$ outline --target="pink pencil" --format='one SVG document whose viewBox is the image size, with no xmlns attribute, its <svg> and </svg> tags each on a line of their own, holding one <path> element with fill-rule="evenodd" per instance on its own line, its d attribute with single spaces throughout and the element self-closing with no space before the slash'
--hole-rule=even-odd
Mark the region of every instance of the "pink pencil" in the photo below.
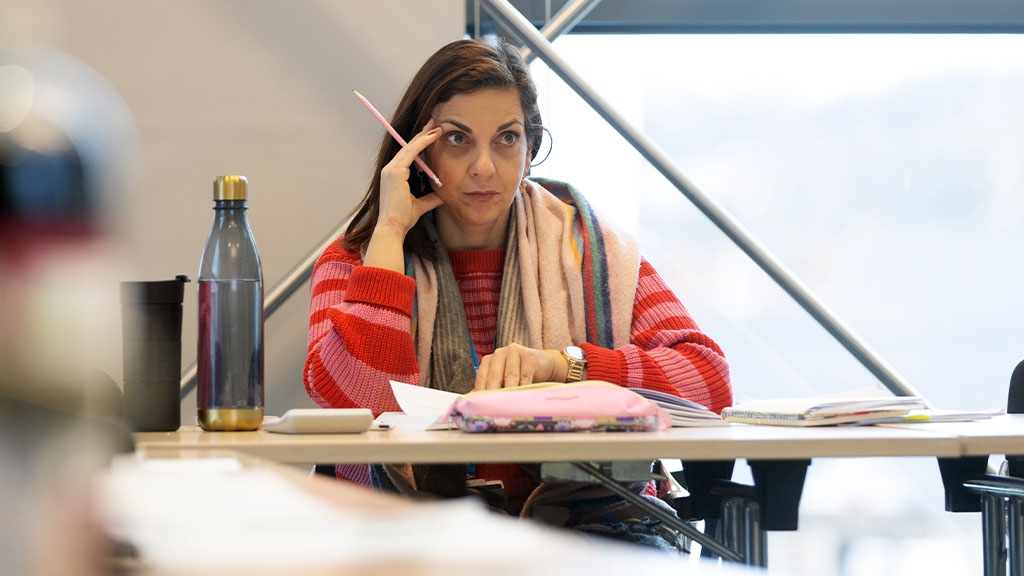
<svg viewBox="0 0 1024 576">
<path fill-rule="evenodd" d="M 386 129 L 402 147 L 407 146 L 407 143 L 390 124 L 375 108 L 368 100 L 357 91 L 352 90 L 362 103 L 371 113 Z M 442 182 L 418 155 L 414 160 L 429 178 L 439 187 L 443 186 Z"/>
</svg>

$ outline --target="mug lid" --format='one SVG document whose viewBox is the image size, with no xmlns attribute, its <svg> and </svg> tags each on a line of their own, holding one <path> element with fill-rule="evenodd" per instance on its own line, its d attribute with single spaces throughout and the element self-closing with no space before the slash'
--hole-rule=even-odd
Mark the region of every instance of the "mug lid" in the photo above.
<svg viewBox="0 0 1024 576">
<path fill-rule="evenodd" d="M 177 275 L 174 280 L 160 281 L 120 281 L 120 303 L 125 304 L 179 304 L 183 303 L 184 284 L 190 281 L 188 275 Z"/>
</svg>

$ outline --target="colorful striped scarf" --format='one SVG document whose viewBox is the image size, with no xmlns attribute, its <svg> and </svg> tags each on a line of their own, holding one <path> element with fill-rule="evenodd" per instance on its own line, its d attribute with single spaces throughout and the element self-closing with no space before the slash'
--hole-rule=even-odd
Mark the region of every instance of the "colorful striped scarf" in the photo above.
<svg viewBox="0 0 1024 576">
<path fill-rule="evenodd" d="M 510 217 L 505 266 L 499 302 L 496 349 L 514 342 L 535 349 L 556 349 L 585 341 L 611 350 L 628 344 L 640 261 L 639 251 L 632 240 L 602 224 L 587 201 L 569 184 L 552 180 L 528 179 L 515 197 Z M 411 257 L 409 270 L 416 280 L 416 300 L 413 328 L 421 385 L 462 393 L 473 387 L 472 349 L 461 298 L 444 246 L 436 235 L 438 259 L 432 263 Z"/>
<path fill-rule="evenodd" d="M 632 240 L 602 225 L 589 204 L 572 186 L 562 182 L 537 178 L 526 181 L 514 198 L 509 220 L 505 264 L 499 298 L 495 349 L 514 343 L 537 349 L 560 349 L 568 345 L 587 342 L 610 349 L 628 345 L 640 262 L 639 251 Z M 428 235 L 436 245 L 437 261 L 429 262 L 416 257 L 407 258 L 406 272 L 417 280 L 412 328 L 422 386 L 464 394 L 473 388 L 475 377 L 472 345 L 461 296 L 444 246 L 428 214 Z M 463 493 L 466 469 L 464 465 L 389 465 L 374 469 L 375 483 L 409 494 L 426 493 L 451 497 Z"/>
</svg>

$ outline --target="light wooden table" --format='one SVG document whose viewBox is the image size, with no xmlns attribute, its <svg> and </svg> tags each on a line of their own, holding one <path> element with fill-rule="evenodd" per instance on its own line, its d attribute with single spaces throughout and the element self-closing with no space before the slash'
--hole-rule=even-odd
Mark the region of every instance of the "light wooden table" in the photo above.
<svg viewBox="0 0 1024 576">
<path fill-rule="evenodd" d="M 658 432 L 630 433 L 534 433 L 470 434 L 457 431 L 420 431 L 406 430 L 370 431 L 359 434 L 310 434 L 294 435 L 265 432 L 206 432 L 192 426 L 170 433 L 148 432 L 134 435 L 140 452 L 231 450 L 283 463 L 364 463 L 573 462 L 582 467 L 592 462 L 638 461 L 677 457 L 696 470 L 698 465 L 728 462 L 744 458 L 751 464 L 761 522 L 748 530 L 743 561 L 763 561 L 763 551 L 748 548 L 765 529 L 796 529 L 796 513 L 808 464 L 815 458 L 884 457 L 937 457 L 947 486 L 947 510 L 968 510 L 950 505 L 949 494 L 954 493 L 976 505 L 978 497 L 964 494 L 961 479 L 977 472 L 990 454 L 1024 452 L 1024 416 L 1006 416 L 980 422 L 886 426 L 813 427 L 805 428 L 737 424 L 706 428 L 675 428 Z M 591 474 L 607 486 L 612 482 Z"/>
<path fill-rule="evenodd" d="M 1006 414 L 988 419 L 971 422 L 933 423 L 890 425 L 885 427 L 936 434 L 944 434 L 960 438 L 960 456 L 986 456 L 994 454 L 1011 454 L 1024 455 L 1024 414 Z"/>
<path fill-rule="evenodd" d="M 358 434 L 282 434 L 263 431 L 245 432 L 206 432 L 194 427 L 185 427 L 176 432 L 149 432 L 134 434 L 139 449 L 229 449 L 284 463 L 421 463 L 606 461 L 651 460 L 658 458 L 677 458 L 688 461 L 749 459 L 764 460 L 787 460 L 826 457 L 919 456 L 956 457 L 962 454 L 961 437 L 947 432 L 915 428 L 910 429 L 879 427 L 830 427 L 796 428 L 734 424 L 729 426 L 702 428 L 675 428 L 659 432 L 625 433 L 531 433 L 471 434 L 455 431 L 422 431 L 404 430 L 374 431 Z"/>
<path fill-rule="evenodd" d="M 722 520 L 745 535 L 735 541 L 720 543 L 641 500 L 634 502 L 722 557 L 765 566 L 765 530 L 795 530 L 800 498 L 808 464 L 815 457 L 924 456 L 956 458 L 961 454 L 960 438 L 946 433 L 876 427 L 825 427 L 799 428 L 735 424 L 727 426 L 702 428 L 675 428 L 658 432 L 626 433 L 596 432 L 570 433 L 492 433 L 470 434 L 454 430 L 438 431 L 388 430 L 354 434 L 294 435 L 265 432 L 206 432 L 192 426 L 170 433 L 140 433 L 135 436 L 139 451 L 192 450 L 198 451 L 228 449 L 283 463 L 410 463 L 423 464 L 487 462 L 572 463 L 555 473 L 558 478 L 593 479 L 629 501 L 636 496 L 621 489 L 614 479 L 629 479 L 656 458 L 677 458 L 684 461 L 686 479 L 700 517 L 718 517 L 710 487 L 730 478 L 735 459 L 748 459 L 754 479 L 755 495 L 746 498 L 744 506 L 758 506 L 757 521 L 724 515 Z M 623 477 L 613 466 L 601 469 L 595 463 L 633 462 Z"/>
</svg>

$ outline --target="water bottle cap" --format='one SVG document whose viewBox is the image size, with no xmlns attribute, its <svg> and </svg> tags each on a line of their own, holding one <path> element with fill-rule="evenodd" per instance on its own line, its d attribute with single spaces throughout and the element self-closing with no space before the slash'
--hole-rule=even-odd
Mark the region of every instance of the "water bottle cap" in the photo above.
<svg viewBox="0 0 1024 576">
<path fill-rule="evenodd" d="M 213 188 L 213 200 L 247 200 L 247 181 L 246 177 L 239 175 L 226 175 L 217 177 L 214 181 Z"/>
</svg>

